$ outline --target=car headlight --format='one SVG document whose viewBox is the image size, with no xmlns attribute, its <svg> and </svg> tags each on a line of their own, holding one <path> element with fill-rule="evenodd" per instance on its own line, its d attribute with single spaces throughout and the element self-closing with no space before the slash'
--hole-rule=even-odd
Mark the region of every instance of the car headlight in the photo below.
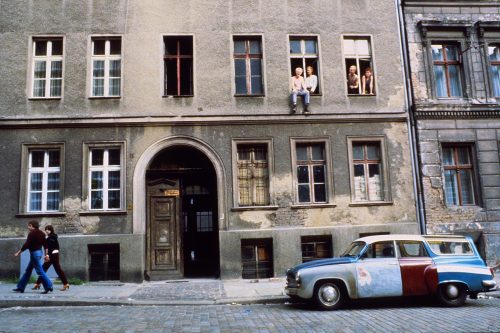
<svg viewBox="0 0 500 333">
<path fill-rule="evenodd" d="M 298 271 L 295 276 L 295 280 L 298 288 L 299 286 L 300 288 L 300 271 Z"/>
</svg>

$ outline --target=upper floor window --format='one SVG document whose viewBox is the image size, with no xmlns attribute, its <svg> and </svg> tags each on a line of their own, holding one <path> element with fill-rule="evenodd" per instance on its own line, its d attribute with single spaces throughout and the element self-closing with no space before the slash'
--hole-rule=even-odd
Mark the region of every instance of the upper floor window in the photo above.
<svg viewBox="0 0 500 333">
<path fill-rule="evenodd" d="M 296 143 L 295 149 L 296 161 L 296 169 L 297 195 L 299 203 L 323 203 L 327 201 L 327 182 L 326 157 L 325 144 L 322 142 L 314 142 L 312 143 Z"/>
<path fill-rule="evenodd" d="M 268 144 L 237 144 L 237 165 L 238 197 L 238 206 L 256 206 L 269 205 L 270 201 L 269 188 L 269 172 L 268 149 Z"/>
<path fill-rule="evenodd" d="M 122 177 L 122 166 L 121 147 L 101 147 L 98 146 L 89 148 L 89 178 L 90 208 L 92 210 L 116 210 L 122 208 L 122 188 L 123 184 Z"/>
<path fill-rule="evenodd" d="M 472 149 L 472 145 L 458 145 L 448 144 L 443 146 L 442 150 L 443 156 L 443 164 L 445 185 L 445 191 L 446 203 L 449 205 L 474 205 L 476 202 L 475 177 L 473 164 Z"/>
<path fill-rule="evenodd" d="M 62 96 L 63 72 L 63 38 L 33 38 L 32 77 L 32 97 L 37 98 L 58 98 Z"/>
<path fill-rule="evenodd" d="M 234 47 L 233 58 L 234 56 L 235 84 L 236 95 L 261 95 L 264 93 L 263 86 L 262 63 L 262 54 L 261 37 L 234 37 L 233 43 Z"/>
<path fill-rule="evenodd" d="M 490 64 L 490 70 L 492 81 L 493 95 L 496 97 L 500 97 L 500 44 L 490 44 L 488 47 L 488 53 Z"/>
<path fill-rule="evenodd" d="M 27 194 L 27 212 L 50 212 L 59 211 L 60 207 L 61 154 L 60 149 L 55 148 L 51 149 L 42 149 L 34 148 L 29 150 L 28 163 L 28 172 L 27 183 L 28 187 Z"/>
<path fill-rule="evenodd" d="M 121 38 L 119 37 L 103 38 L 92 38 L 92 80 L 91 97 L 116 97 L 120 96 L 121 86 Z"/>
<path fill-rule="evenodd" d="M 436 97 L 459 97 L 463 96 L 462 87 L 462 79 L 461 68 L 462 64 L 459 44 L 445 43 L 438 43 L 432 42 L 432 51 L 433 67 L 436 89 Z"/>
<path fill-rule="evenodd" d="M 320 69 L 319 57 L 318 42 L 316 37 L 290 37 L 289 43 L 290 49 L 290 60 L 291 76 L 295 76 L 295 68 L 301 68 L 303 71 L 305 79 L 305 84 L 310 94 L 321 94 L 321 88 L 318 78 Z"/>
<path fill-rule="evenodd" d="M 164 83 L 165 87 L 164 94 L 167 96 L 193 96 L 193 36 L 164 36 Z"/>
<path fill-rule="evenodd" d="M 350 37 L 352 36 L 343 38 L 343 50 L 345 61 L 347 89 L 348 95 L 375 95 L 375 83 L 372 59 L 372 54 L 370 38 L 368 37 Z"/>
</svg>

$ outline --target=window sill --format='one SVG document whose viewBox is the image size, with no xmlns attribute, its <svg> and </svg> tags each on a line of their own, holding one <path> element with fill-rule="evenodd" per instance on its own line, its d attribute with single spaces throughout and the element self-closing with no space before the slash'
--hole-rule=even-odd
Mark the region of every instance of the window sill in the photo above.
<svg viewBox="0 0 500 333">
<path fill-rule="evenodd" d="M 33 101 L 38 100 L 36 101 L 41 100 L 61 100 L 62 98 L 62 96 L 58 97 L 29 97 L 28 100 L 32 100 Z"/>
<path fill-rule="evenodd" d="M 364 202 L 352 202 L 348 205 L 351 207 L 366 206 L 382 206 L 393 205 L 393 201 L 368 201 Z"/>
<path fill-rule="evenodd" d="M 95 210 L 97 211 L 83 211 L 79 212 L 79 215 L 82 216 L 87 216 L 106 215 L 127 215 L 127 211 L 121 211 L 123 210 L 117 211 L 107 211 L 101 210 L 103 211 L 99 211 Z"/>
<path fill-rule="evenodd" d="M 121 96 L 89 96 L 88 99 L 93 100 L 112 99 L 121 99 Z"/>
<path fill-rule="evenodd" d="M 295 204 L 291 205 L 291 209 L 302 209 L 321 208 L 333 208 L 337 206 L 336 204 L 330 203 L 304 203 L 300 204 Z"/>
<path fill-rule="evenodd" d="M 266 210 L 276 210 L 280 207 L 272 205 L 274 206 L 251 206 L 235 207 L 231 208 L 231 211 L 247 211 Z"/>
<path fill-rule="evenodd" d="M 163 95 L 162 98 L 183 98 L 185 97 L 190 98 L 194 97 L 194 95 Z"/>
<path fill-rule="evenodd" d="M 374 94 L 347 94 L 347 97 L 366 97 L 364 98 L 369 97 L 375 97 L 378 95 Z"/>
<path fill-rule="evenodd" d="M 66 216 L 66 212 L 22 212 L 24 213 L 19 213 L 14 216 L 22 218 L 33 217 L 64 217 Z"/>
<path fill-rule="evenodd" d="M 234 94 L 234 97 L 261 97 L 261 98 L 266 96 L 264 95 L 266 94 Z"/>
</svg>

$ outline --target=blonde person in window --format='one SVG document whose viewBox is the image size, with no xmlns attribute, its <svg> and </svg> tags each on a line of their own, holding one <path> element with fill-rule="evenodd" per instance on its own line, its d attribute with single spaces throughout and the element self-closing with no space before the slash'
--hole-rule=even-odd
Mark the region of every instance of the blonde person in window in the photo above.
<svg viewBox="0 0 500 333">
<path fill-rule="evenodd" d="M 316 92 L 318 81 L 317 77 L 314 73 L 314 68 L 311 66 L 307 66 L 306 69 L 306 73 L 307 75 L 305 79 L 306 89 L 310 92 L 308 93 L 313 94 Z"/>
<path fill-rule="evenodd" d="M 308 90 L 307 90 L 305 81 L 302 75 L 304 70 L 298 66 L 295 70 L 295 75 L 291 77 L 291 87 L 292 109 L 292 113 L 297 112 L 297 95 L 303 96 L 304 102 L 304 112 L 305 114 L 309 113 L 308 107 L 310 100 L 310 95 Z"/>
<path fill-rule="evenodd" d="M 372 75 L 372 71 L 370 67 L 365 68 L 365 73 L 362 77 L 362 94 L 364 95 L 368 94 L 369 95 L 374 95 L 374 78 Z"/>
<path fill-rule="evenodd" d="M 347 76 L 348 94 L 359 94 L 359 78 L 357 74 L 357 68 L 354 64 L 349 67 L 349 71 Z"/>
</svg>

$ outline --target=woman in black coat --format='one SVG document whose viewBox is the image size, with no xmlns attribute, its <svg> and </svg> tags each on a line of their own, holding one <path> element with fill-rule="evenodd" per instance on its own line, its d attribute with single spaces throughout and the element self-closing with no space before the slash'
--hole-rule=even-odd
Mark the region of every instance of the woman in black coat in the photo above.
<svg viewBox="0 0 500 333">
<path fill-rule="evenodd" d="M 43 266 L 43 270 L 46 272 L 52 264 L 55 270 L 63 284 L 63 287 L 59 290 L 64 291 L 70 288 L 67 280 L 65 274 L 60 265 L 59 258 L 59 248 L 58 237 L 56 233 L 55 235 L 54 228 L 50 225 L 45 226 L 45 231 L 47 235 L 47 239 L 46 237 L 48 252 L 49 260 L 44 262 Z M 41 278 L 39 277 L 35 285 L 32 289 L 35 290 L 40 288 Z"/>
</svg>

